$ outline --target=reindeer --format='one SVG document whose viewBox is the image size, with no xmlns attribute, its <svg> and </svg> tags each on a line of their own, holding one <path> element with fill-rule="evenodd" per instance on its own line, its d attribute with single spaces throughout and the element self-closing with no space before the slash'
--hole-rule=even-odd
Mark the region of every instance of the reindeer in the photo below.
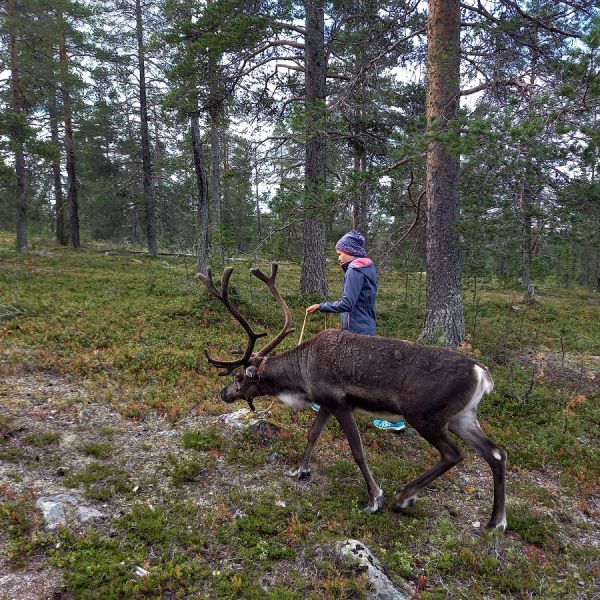
<svg viewBox="0 0 600 600">
<path fill-rule="evenodd" d="M 325 330 L 298 346 L 275 356 L 268 356 L 294 329 L 291 311 L 275 285 L 278 264 L 273 262 L 270 278 L 256 267 L 251 273 L 266 284 L 285 316 L 283 328 L 274 339 L 255 354 L 254 345 L 266 333 L 256 333 L 229 300 L 228 287 L 233 268 L 226 268 L 223 272 L 220 291 L 215 287 L 210 269 L 205 274 L 197 273 L 212 295 L 219 299 L 247 333 L 248 341 L 242 357 L 236 360 L 212 359 L 206 349 L 205 354 L 210 364 L 221 369 L 218 374 L 225 377 L 237 369 L 233 380 L 220 391 L 221 399 L 228 404 L 243 398 L 254 411 L 253 399 L 265 395 L 274 396 L 294 409 L 303 409 L 315 401 L 321 407 L 310 429 L 306 449 L 296 469 L 287 474 L 300 480 L 310 476 L 309 464 L 313 448 L 324 426 L 332 416 L 341 424 L 354 458 L 366 482 L 369 501 L 365 511 L 372 514 L 383 507 L 384 497 L 370 470 L 364 455 L 361 439 L 353 414 L 363 414 L 392 421 L 403 419 L 440 452 L 439 462 L 415 480 L 408 483 L 397 497 L 393 510 L 399 512 L 413 505 L 419 491 L 462 460 L 464 454 L 450 436 L 450 431 L 480 454 L 491 468 L 494 485 L 494 503 L 488 528 L 506 529 L 505 484 L 506 453 L 484 434 L 477 419 L 477 407 L 483 395 L 492 391 L 494 383 L 486 367 L 456 351 L 389 338 L 365 336 L 331 329 Z"/>
</svg>

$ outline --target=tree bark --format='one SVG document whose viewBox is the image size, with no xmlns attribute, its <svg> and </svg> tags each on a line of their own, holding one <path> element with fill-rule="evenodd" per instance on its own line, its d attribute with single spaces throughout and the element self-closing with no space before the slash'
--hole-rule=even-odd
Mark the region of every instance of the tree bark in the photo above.
<svg viewBox="0 0 600 600">
<path fill-rule="evenodd" d="M 367 238 L 367 205 L 368 185 L 365 179 L 366 173 L 367 158 L 365 149 L 361 147 L 357 147 L 354 151 L 354 170 L 358 184 L 353 197 L 353 229 L 360 231 Z"/>
<path fill-rule="evenodd" d="M 139 86 L 140 116 L 143 175 L 143 184 L 145 207 L 146 231 L 148 254 L 154 257 L 158 256 L 157 221 L 156 199 L 154 191 L 148 122 L 147 94 L 145 72 L 145 57 L 143 41 L 143 29 L 141 7 L 141 0 L 136 0 L 135 4 L 136 16 L 136 29 L 138 53 Z"/>
<path fill-rule="evenodd" d="M 210 234 L 215 248 L 224 260 L 224 247 L 220 244 L 214 245 L 214 237 L 219 231 L 221 227 L 221 216 L 223 201 L 222 174 L 221 131 L 224 113 L 224 103 L 219 81 L 221 74 L 220 59 L 212 53 L 209 57 L 209 92 L 210 98 L 207 111 L 210 119 L 210 137 L 211 159 L 210 182 L 210 207 L 209 211 L 210 225 Z M 207 0 L 207 7 L 212 4 L 213 0 Z"/>
<path fill-rule="evenodd" d="M 52 143 L 56 150 L 56 154 L 52 160 L 52 166 L 54 186 L 55 208 L 55 231 L 57 242 L 64 247 L 68 244 L 68 240 L 65 227 L 64 200 L 62 186 L 60 155 L 60 147 L 58 120 L 58 114 L 56 98 L 56 89 L 53 85 L 50 92 L 49 109 L 51 139 Z"/>
<path fill-rule="evenodd" d="M 61 79 L 61 90 L 63 110 L 63 116 L 65 131 L 66 164 L 67 176 L 67 195 L 70 217 L 70 246 L 74 248 L 80 248 L 80 234 L 78 198 L 78 188 L 76 174 L 77 169 L 75 147 L 72 120 L 72 112 L 71 99 L 68 79 L 69 75 L 66 41 L 64 34 L 60 42 L 59 55 Z M 62 23 L 63 15 L 59 13 L 59 18 Z"/>
<path fill-rule="evenodd" d="M 533 185 L 534 168 L 532 159 L 527 148 L 524 148 L 526 164 L 522 186 L 520 202 L 522 234 L 521 244 L 522 264 L 522 281 L 524 297 L 525 301 L 531 301 L 534 297 L 534 284 L 532 280 L 531 270 L 532 244 L 532 218 L 533 196 L 532 183 Z M 537 27 L 534 31 L 534 42 L 531 49 L 532 55 L 529 81 L 533 90 L 535 85 L 537 70 L 537 65 L 539 57 L 538 42 L 538 34 Z M 535 14 L 539 14 L 539 0 L 534 0 L 532 6 Z"/>
<path fill-rule="evenodd" d="M 16 182 L 17 186 L 17 196 L 15 210 L 16 247 L 18 252 L 24 252 L 28 251 L 27 226 L 27 184 L 24 148 L 23 132 L 20 125 L 17 121 L 13 126 L 12 136 L 14 145 Z M 8 0 L 7 7 L 7 16 L 9 39 L 11 79 L 11 109 L 18 119 L 22 113 L 23 100 L 21 86 L 16 37 L 14 29 L 15 9 L 14 0 Z"/>
<path fill-rule="evenodd" d="M 224 261 L 224 250 L 223 245 L 220 240 L 215 245 L 215 238 L 220 231 L 221 226 L 222 194 L 221 143 L 221 133 L 220 124 L 222 111 L 216 109 L 210 112 L 210 134 L 211 156 L 211 198 L 212 218 L 210 224 L 211 234 L 213 241 L 214 248 Z"/>
<path fill-rule="evenodd" d="M 323 123 L 325 116 L 326 82 L 326 60 L 324 40 L 324 15 L 323 0 L 306 0 L 305 75 L 306 143 L 305 166 L 305 220 L 303 230 L 303 246 L 300 291 L 304 293 L 312 293 L 326 296 L 328 291 L 326 271 L 326 227 L 319 208 L 325 191 L 326 175 L 326 146 Z"/>
<path fill-rule="evenodd" d="M 534 294 L 534 285 L 531 276 L 532 238 L 532 217 L 531 215 L 533 203 L 531 184 L 528 177 L 531 173 L 526 173 L 522 186 L 520 197 L 520 207 L 522 235 L 521 242 L 522 268 L 522 283 L 525 300 L 533 300 Z"/>
<path fill-rule="evenodd" d="M 458 115 L 460 84 L 460 6 L 458 0 L 430 0 L 428 19 L 427 124 L 429 139 L 427 157 L 426 187 L 428 204 L 427 209 L 427 235 L 426 250 L 427 272 L 427 290 L 425 322 L 421 337 L 429 341 L 449 347 L 455 347 L 464 339 L 465 330 L 461 280 L 461 264 L 458 238 L 454 226 L 459 216 L 459 156 L 451 151 L 447 142 L 439 138 L 439 134 L 447 130 Z"/>
<path fill-rule="evenodd" d="M 257 151 L 255 151 L 255 156 L 254 154 L 255 162 L 255 210 L 257 225 L 257 241 L 261 241 L 260 240 L 262 236 L 261 223 L 260 194 L 259 196 L 259 174 L 257 156 Z"/>
<path fill-rule="evenodd" d="M 198 199 L 197 204 L 197 238 L 198 246 L 196 271 L 202 273 L 206 273 L 208 266 L 209 213 L 208 206 L 208 185 L 206 173 L 206 167 L 203 152 L 203 146 L 199 123 L 199 118 L 197 114 L 190 117 L 190 124 L 193 156 L 196 179 Z"/>
</svg>

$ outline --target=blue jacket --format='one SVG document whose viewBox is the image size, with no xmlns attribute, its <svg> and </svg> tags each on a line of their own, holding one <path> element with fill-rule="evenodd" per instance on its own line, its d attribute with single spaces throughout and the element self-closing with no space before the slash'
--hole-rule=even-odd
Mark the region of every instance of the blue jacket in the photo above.
<svg viewBox="0 0 600 600">
<path fill-rule="evenodd" d="M 342 330 L 367 335 L 375 335 L 375 306 L 377 287 L 377 275 L 375 266 L 372 260 L 368 258 L 356 258 L 345 266 L 345 273 L 342 298 L 334 302 L 325 302 L 320 304 L 320 312 L 341 313 Z"/>
</svg>

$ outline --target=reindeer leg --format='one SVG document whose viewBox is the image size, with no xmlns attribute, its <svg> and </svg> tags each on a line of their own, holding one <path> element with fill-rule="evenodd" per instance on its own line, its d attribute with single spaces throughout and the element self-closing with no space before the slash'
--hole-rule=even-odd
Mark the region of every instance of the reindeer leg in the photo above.
<svg viewBox="0 0 600 600">
<path fill-rule="evenodd" d="M 404 509 L 414 505 L 418 491 L 460 462 L 463 458 L 463 454 L 459 447 L 449 438 L 446 427 L 441 428 L 429 426 L 422 427 L 408 421 L 419 433 L 423 437 L 433 445 L 439 452 L 441 456 L 441 460 L 429 470 L 413 481 L 407 484 L 401 494 L 396 497 L 396 504 L 391 508 L 396 512 L 400 512 Z"/>
<path fill-rule="evenodd" d="M 310 477 L 310 473 L 309 464 L 312 452 L 315 444 L 320 435 L 323 428 L 330 418 L 332 414 L 326 409 L 322 405 L 309 431 L 308 438 L 308 442 L 303 456 L 297 468 L 288 472 L 287 475 L 300 480 Z"/>
<path fill-rule="evenodd" d="M 474 413 L 463 411 L 454 417 L 449 424 L 450 431 L 459 437 L 484 458 L 492 470 L 494 485 L 494 499 L 492 515 L 486 527 L 490 529 L 496 528 L 505 531 L 507 524 L 505 510 L 505 488 L 506 452 L 501 448 L 495 445 L 484 433 Z"/>
<path fill-rule="evenodd" d="M 361 471 L 366 482 L 369 498 L 369 505 L 363 510 L 368 513 L 373 513 L 383 507 L 384 499 L 383 492 L 374 479 L 369 468 L 364 455 L 360 434 L 353 416 L 351 412 L 346 410 L 340 410 L 333 413 L 340 424 L 346 436 L 354 459 Z"/>
</svg>

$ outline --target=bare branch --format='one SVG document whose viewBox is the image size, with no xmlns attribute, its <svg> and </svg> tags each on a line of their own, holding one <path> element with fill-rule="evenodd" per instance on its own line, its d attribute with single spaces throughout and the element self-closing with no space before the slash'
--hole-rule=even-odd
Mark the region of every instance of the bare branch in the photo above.
<svg viewBox="0 0 600 600">
<path fill-rule="evenodd" d="M 501 80 L 495 79 L 470 88 L 465 89 L 460 91 L 460 96 L 465 96 L 477 93 L 493 87 L 504 86 L 515 86 L 520 88 L 523 90 L 531 89 L 532 85 L 518 78 L 511 78 L 507 80 Z"/>
</svg>

